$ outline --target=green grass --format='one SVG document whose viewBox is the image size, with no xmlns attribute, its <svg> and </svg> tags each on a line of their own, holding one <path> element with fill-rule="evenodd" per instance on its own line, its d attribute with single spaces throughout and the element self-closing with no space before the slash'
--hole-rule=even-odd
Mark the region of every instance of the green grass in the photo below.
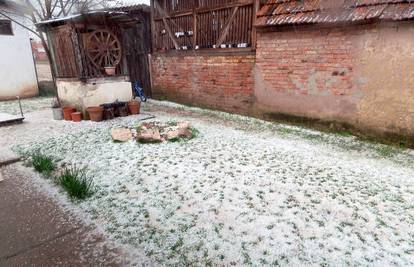
<svg viewBox="0 0 414 267">
<path fill-rule="evenodd" d="M 194 127 L 190 127 L 191 134 L 192 134 L 190 138 L 188 139 L 192 139 L 198 137 L 200 132 L 195 128 Z"/>
<path fill-rule="evenodd" d="M 35 170 L 40 173 L 42 174 L 49 175 L 55 170 L 55 165 L 53 160 L 52 157 L 39 153 L 41 152 L 37 152 L 32 155 L 31 156 L 31 163 Z"/>
<path fill-rule="evenodd" d="M 397 151 L 394 147 L 388 146 L 382 146 L 376 149 L 379 156 L 386 158 L 394 156 L 397 152 Z"/>
<path fill-rule="evenodd" d="M 93 194 L 93 181 L 86 176 L 85 169 L 80 169 L 75 166 L 73 167 L 66 167 L 63 171 L 61 175 L 57 179 L 57 183 L 68 193 L 70 197 L 78 199 L 85 199 Z"/>
</svg>

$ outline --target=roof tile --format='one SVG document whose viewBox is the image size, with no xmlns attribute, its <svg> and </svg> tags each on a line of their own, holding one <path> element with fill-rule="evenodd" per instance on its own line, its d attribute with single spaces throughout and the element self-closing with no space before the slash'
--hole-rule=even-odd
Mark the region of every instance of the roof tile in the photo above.
<svg viewBox="0 0 414 267">
<path fill-rule="evenodd" d="M 401 20 L 414 19 L 414 0 L 268 0 L 265 5 L 261 8 L 257 14 L 258 18 L 256 22 L 257 26 L 270 26 L 300 24 L 323 23 L 350 22 L 362 21 L 371 19 L 390 20 Z"/>
</svg>

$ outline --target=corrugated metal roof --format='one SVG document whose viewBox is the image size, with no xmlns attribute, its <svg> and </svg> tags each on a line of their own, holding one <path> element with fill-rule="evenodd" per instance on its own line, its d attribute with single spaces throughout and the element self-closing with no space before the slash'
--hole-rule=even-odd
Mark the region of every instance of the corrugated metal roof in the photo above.
<svg viewBox="0 0 414 267">
<path fill-rule="evenodd" d="M 414 19 L 414 0 L 268 0 L 264 6 L 258 11 L 256 25 L 260 27 L 267 26 L 289 25 L 298 24 L 325 23 L 350 22 L 355 22 L 373 19 L 386 20 L 403 20 Z"/>
</svg>

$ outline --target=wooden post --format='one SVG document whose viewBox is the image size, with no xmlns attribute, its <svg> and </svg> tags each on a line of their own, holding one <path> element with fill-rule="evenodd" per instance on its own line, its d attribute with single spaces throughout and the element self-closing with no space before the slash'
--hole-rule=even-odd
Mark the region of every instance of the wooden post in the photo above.
<svg viewBox="0 0 414 267">
<path fill-rule="evenodd" d="M 193 50 L 197 49 L 196 48 L 197 42 L 197 14 L 195 10 L 195 7 L 193 10 Z"/>
<path fill-rule="evenodd" d="M 71 36 L 72 41 L 73 45 L 74 53 L 76 61 L 78 73 L 78 77 L 81 79 L 84 77 L 83 64 L 82 56 L 79 41 L 78 34 L 75 27 L 72 27 Z"/>
<path fill-rule="evenodd" d="M 253 10 L 252 27 L 252 35 L 251 39 L 252 43 L 252 48 L 255 49 L 256 49 L 257 43 L 257 34 L 256 25 L 255 27 L 257 16 L 257 12 L 259 11 L 260 7 L 260 0 L 254 0 L 253 3 Z"/>
<path fill-rule="evenodd" d="M 152 52 L 155 52 L 155 37 L 156 39 L 155 24 L 154 20 L 155 16 L 154 5 L 154 0 L 151 0 L 150 3 L 151 10 L 150 14 L 151 32 L 151 42 Z"/>
</svg>

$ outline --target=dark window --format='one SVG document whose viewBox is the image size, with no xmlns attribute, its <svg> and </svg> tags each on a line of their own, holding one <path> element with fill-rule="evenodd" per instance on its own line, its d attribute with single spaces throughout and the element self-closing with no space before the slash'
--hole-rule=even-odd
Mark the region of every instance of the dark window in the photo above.
<svg viewBox="0 0 414 267">
<path fill-rule="evenodd" d="M 11 22 L 10 20 L 0 20 L 0 35 L 13 35 L 12 27 Z"/>
</svg>

